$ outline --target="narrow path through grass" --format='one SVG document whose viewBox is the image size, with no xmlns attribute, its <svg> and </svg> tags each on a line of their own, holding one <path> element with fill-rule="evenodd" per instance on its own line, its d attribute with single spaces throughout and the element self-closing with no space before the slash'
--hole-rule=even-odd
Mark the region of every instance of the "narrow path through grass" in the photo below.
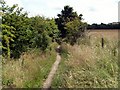
<svg viewBox="0 0 120 90">
<path fill-rule="evenodd" d="M 43 89 L 48 89 L 52 86 L 51 85 L 54 75 L 55 74 L 59 64 L 61 60 L 61 56 L 60 56 L 59 52 L 58 52 L 60 48 L 60 46 L 57 47 L 58 50 L 57 51 L 57 55 L 56 60 L 52 67 L 50 72 L 46 80 L 43 85 Z"/>
</svg>

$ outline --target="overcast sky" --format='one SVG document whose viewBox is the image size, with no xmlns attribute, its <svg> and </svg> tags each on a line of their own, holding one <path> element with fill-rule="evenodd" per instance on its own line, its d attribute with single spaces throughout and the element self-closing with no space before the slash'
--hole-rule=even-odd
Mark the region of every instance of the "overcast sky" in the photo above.
<svg viewBox="0 0 120 90">
<path fill-rule="evenodd" d="M 73 7 L 74 11 L 75 11 L 79 14 L 83 14 L 84 21 L 88 22 L 89 24 L 96 23 L 106 23 L 117 22 L 118 20 L 118 1 L 120 1 L 120 0 L 4 0 L 6 1 L 8 5 L 18 4 L 19 6 L 25 8 L 23 9 L 29 13 L 29 16 L 42 15 L 40 16 L 51 17 L 57 17 L 57 14 L 59 14 L 65 5 L 71 5 L 69 6 Z"/>
</svg>

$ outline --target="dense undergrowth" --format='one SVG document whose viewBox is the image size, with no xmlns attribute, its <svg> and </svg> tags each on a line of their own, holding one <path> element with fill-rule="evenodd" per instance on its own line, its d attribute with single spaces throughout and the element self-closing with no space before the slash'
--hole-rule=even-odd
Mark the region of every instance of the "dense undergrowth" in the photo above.
<svg viewBox="0 0 120 90">
<path fill-rule="evenodd" d="M 112 41 L 105 39 L 104 48 L 101 47 L 101 38 L 94 38 L 90 39 L 86 38 L 87 39 L 82 39 L 80 44 L 78 45 L 70 46 L 72 45 L 66 44 L 64 43 L 62 46 L 64 53 L 60 54 L 62 55 L 62 61 L 57 72 L 53 81 L 52 86 L 54 88 L 117 88 L 118 86 L 118 41 Z"/>
<path fill-rule="evenodd" d="M 27 52 L 22 55 L 21 56 L 19 59 L 12 59 L 8 61 L 9 60 L 3 60 L 3 79 L 2 84 L 3 82 L 3 87 L 9 87 L 26 88 L 35 88 L 42 87 L 43 82 L 44 82 L 48 75 L 52 66 L 52 65 L 54 62 L 56 58 L 56 54 L 55 49 L 57 46 L 56 42 L 55 44 L 54 42 L 51 46 L 51 50 L 52 51 L 48 50 L 45 52 L 43 52 L 39 49 L 37 49 L 31 50 Z"/>
<path fill-rule="evenodd" d="M 24 12 L 22 7 L 21 9 L 17 4 L 10 7 L 3 0 L 0 1 L 1 9 L 0 16 L 3 16 L 0 19 L 3 22 L 0 25 L 0 29 L 2 29 L 2 32 L 0 32 L 0 46 L 1 54 L 3 59 L 2 60 L 3 69 L 2 74 L 2 80 L 3 88 L 9 87 L 26 88 L 35 88 L 42 87 L 43 83 L 47 77 L 53 64 L 56 59 L 56 53 L 55 49 L 58 45 L 58 43 L 61 44 L 61 48 L 60 53 L 62 58 L 62 62 L 61 62 L 56 75 L 54 79 L 51 87 L 74 88 L 88 88 L 92 87 L 103 88 L 113 88 L 118 86 L 117 76 L 118 72 L 118 64 L 117 66 L 118 60 L 118 40 L 109 40 L 106 38 L 103 40 L 100 38 L 92 36 L 88 38 L 86 32 L 87 23 L 83 21 L 82 14 L 78 15 L 77 12 L 73 11 L 73 8 L 69 6 L 65 6 L 61 13 L 57 15 L 59 17 L 50 19 L 42 16 L 37 16 L 29 17 L 27 12 Z M 104 41 L 104 46 L 103 44 Z"/>
</svg>

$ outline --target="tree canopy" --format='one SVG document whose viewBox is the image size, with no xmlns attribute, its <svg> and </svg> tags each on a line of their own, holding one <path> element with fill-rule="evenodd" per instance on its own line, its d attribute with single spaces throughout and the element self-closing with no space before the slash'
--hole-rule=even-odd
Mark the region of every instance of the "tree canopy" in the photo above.
<svg viewBox="0 0 120 90">
<path fill-rule="evenodd" d="M 49 47 L 52 42 L 59 42 L 63 40 L 73 45 L 77 40 L 79 37 L 83 36 L 84 30 L 84 28 L 86 24 L 82 20 L 82 14 L 78 15 L 77 12 L 74 12 L 72 7 L 68 6 L 65 6 L 63 10 L 62 9 L 61 14 L 58 14 L 58 18 L 53 18 L 51 19 L 39 16 L 29 17 L 27 12 L 23 12 L 23 8 L 21 8 L 16 4 L 10 7 L 11 6 L 5 5 L 7 4 L 3 1 L 0 2 L 0 3 L 2 7 L 0 8 L 2 12 L 1 11 L 2 19 L 2 23 L 0 26 L 2 29 L 2 37 L 3 41 L 2 43 L 3 55 L 8 57 L 19 58 L 21 54 L 21 53 L 25 52 L 30 49 L 34 48 L 38 48 L 43 51 L 45 51 Z"/>
<path fill-rule="evenodd" d="M 2 7 L 0 8 L 2 11 L 2 24 L 0 25 L 2 29 L 2 39 L 3 39 L 2 43 L 3 47 L 2 46 L 3 51 L 3 55 L 7 53 L 7 56 L 10 57 L 19 58 L 22 52 L 25 52 L 31 48 L 39 48 L 44 51 L 45 51 L 50 44 L 55 41 L 55 40 L 58 36 L 59 31 L 56 24 L 55 23 L 54 19 L 47 19 L 43 17 L 39 16 L 32 17 L 28 17 L 28 13 L 27 12 L 23 12 L 23 8 L 21 8 L 16 4 L 11 7 L 9 7 L 4 1 L 0 1 L 2 2 L 0 3 Z"/>
<path fill-rule="evenodd" d="M 58 28 L 60 31 L 60 35 L 61 33 L 60 37 L 63 39 L 64 39 L 69 42 L 73 44 L 73 42 L 74 44 L 81 35 L 82 37 L 81 33 L 82 34 L 81 32 L 84 32 L 84 29 L 82 29 L 86 26 L 84 25 L 88 25 L 86 23 L 82 22 L 82 17 L 83 15 L 82 14 L 78 15 L 77 12 L 74 12 L 72 7 L 71 7 L 67 5 L 68 6 L 64 6 L 64 8 L 61 12 L 61 14 L 56 15 L 59 17 L 55 19 L 57 26 L 58 24 Z"/>
</svg>

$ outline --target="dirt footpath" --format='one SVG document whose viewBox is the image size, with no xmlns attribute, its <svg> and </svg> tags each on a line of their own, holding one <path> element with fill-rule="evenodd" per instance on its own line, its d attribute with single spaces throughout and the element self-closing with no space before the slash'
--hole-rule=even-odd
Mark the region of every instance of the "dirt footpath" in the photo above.
<svg viewBox="0 0 120 90">
<path fill-rule="evenodd" d="M 52 67 L 50 72 L 45 82 L 44 82 L 44 84 L 43 84 L 43 90 L 46 90 L 49 89 L 51 87 L 51 85 L 54 75 L 56 72 L 58 68 L 58 66 L 61 60 L 61 57 L 60 55 L 59 52 L 57 52 L 57 57 L 56 57 L 56 61 L 54 63 Z M 59 49 L 60 48 L 60 46 L 57 47 L 57 49 Z M 59 51 L 59 50 L 58 50 Z"/>
</svg>

